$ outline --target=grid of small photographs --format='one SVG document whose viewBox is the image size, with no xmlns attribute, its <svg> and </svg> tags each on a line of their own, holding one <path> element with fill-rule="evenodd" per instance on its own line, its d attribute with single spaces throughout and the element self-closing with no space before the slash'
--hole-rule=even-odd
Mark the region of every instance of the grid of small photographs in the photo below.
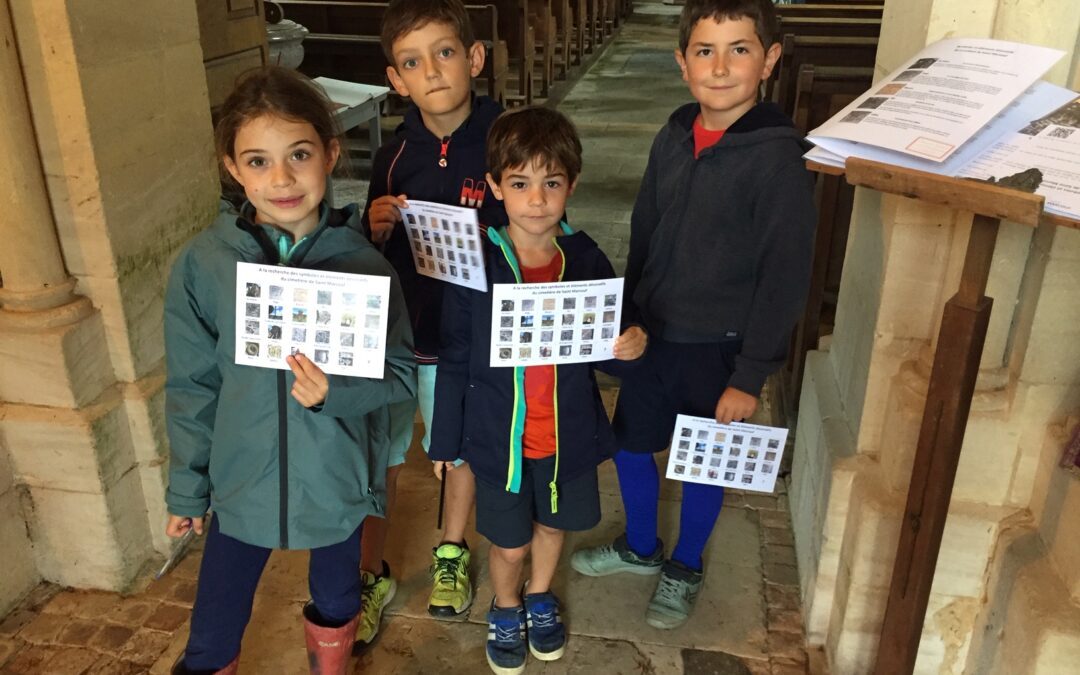
<svg viewBox="0 0 1080 675">
<path fill-rule="evenodd" d="M 301 351 L 326 373 L 382 378 L 387 317 L 388 278 L 334 273 L 290 270 L 291 274 L 274 273 L 274 268 L 238 263 L 237 278 L 238 294 L 236 362 L 240 364 L 282 369 L 289 368 L 284 357 Z M 317 283 L 329 275 L 387 282 L 324 285 Z"/>
<path fill-rule="evenodd" d="M 416 269 L 421 274 L 478 290 L 487 290 L 487 282 L 484 267 L 479 227 L 475 210 L 416 201 L 410 203 L 410 208 L 402 210 Z"/>
<path fill-rule="evenodd" d="M 607 279 L 583 282 L 539 284 L 494 284 L 493 291 L 492 331 L 490 365 L 494 367 L 507 366 L 578 363 L 611 359 L 614 342 L 619 335 L 623 279 Z"/>
<path fill-rule="evenodd" d="M 721 425 L 712 419 L 678 415 L 671 445 L 666 478 L 769 493 L 773 491 L 787 436 L 787 429 L 740 423 Z"/>
</svg>

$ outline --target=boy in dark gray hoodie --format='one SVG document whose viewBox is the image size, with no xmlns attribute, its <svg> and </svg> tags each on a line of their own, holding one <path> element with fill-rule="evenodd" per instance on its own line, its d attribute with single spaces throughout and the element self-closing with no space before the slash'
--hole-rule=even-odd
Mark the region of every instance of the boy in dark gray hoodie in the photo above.
<svg viewBox="0 0 1080 675">
<path fill-rule="evenodd" d="M 571 565 L 582 574 L 600 576 L 622 572 L 662 575 L 646 614 L 646 622 L 658 628 L 675 628 L 687 620 L 703 581 L 702 553 L 721 510 L 723 487 L 684 482 L 679 539 L 668 560 L 657 534 L 659 475 L 652 455 L 667 447 L 678 413 L 713 418 L 724 424 L 753 415 L 766 377 L 784 363 L 791 331 L 804 305 L 810 271 L 814 234 L 813 181 L 801 158 L 807 147 L 789 118 L 771 103 L 758 102 L 760 85 L 770 74 L 780 55 L 776 16 L 771 0 L 689 0 L 682 11 L 677 62 L 696 102 L 678 108 L 655 139 L 632 217 L 624 314 L 645 327 L 651 340 L 640 367 L 624 378 L 613 422 L 620 450 L 615 457 L 627 520 L 626 532 L 609 545 L 576 551 Z"/>
</svg>

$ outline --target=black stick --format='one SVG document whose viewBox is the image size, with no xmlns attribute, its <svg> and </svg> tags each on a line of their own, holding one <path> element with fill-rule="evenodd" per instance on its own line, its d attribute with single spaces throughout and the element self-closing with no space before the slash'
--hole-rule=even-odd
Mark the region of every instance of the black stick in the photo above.
<svg viewBox="0 0 1080 675">
<path fill-rule="evenodd" d="M 437 529 L 441 530 L 443 526 L 442 525 L 444 509 L 446 482 L 446 475 L 447 471 L 444 463 L 441 469 L 439 504 L 438 506 L 437 525 Z"/>
</svg>

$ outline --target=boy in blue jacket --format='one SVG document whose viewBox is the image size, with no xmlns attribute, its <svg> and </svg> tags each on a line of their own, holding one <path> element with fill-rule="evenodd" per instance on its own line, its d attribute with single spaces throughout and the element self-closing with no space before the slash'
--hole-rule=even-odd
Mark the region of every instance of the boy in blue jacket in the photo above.
<svg viewBox="0 0 1080 675">
<path fill-rule="evenodd" d="M 381 31 L 382 47 L 390 64 L 387 75 L 398 93 L 412 101 L 393 138 L 376 152 L 363 224 L 365 231 L 390 262 L 400 278 L 413 331 L 418 372 L 418 401 L 425 428 L 423 449 L 429 448 L 438 349 L 440 312 L 444 282 L 417 274 L 400 211 L 412 199 L 475 208 L 482 228 L 505 225 L 505 210 L 486 185 L 485 141 L 489 127 L 503 109 L 493 99 L 472 95 L 471 81 L 483 70 L 485 45 L 475 40 L 467 12 L 461 0 L 392 0 L 385 11 Z M 455 617 L 470 607 L 473 595 L 469 572 L 470 553 L 464 535 L 474 499 L 474 482 L 468 466 L 460 466 L 447 480 L 445 526 L 439 545 L 434 548 L 432 566 L 433 585 L 428 604 L 429 613 L 437 617 Z M 396 585 L 382 556 L 400 469 L 413 436 L 414 408 L 404 403 L 391 408 L 391 455 L 387 476 L 388 520 L 371 519 L 363 532 L 361 565 L 364 579 L 364 610 L 356 640 L 369 644 L 378 632 L 382 611 L 394 595 Z"/>
<path fill-rule="evenodd" d="M 752 416 L 766 378 L 784 363 L 791 331 L 805 303 L 814 235 L 813 183 L 801 157 L 808 148 L 788 117 L 773 104 L 758 102 L 759 88 L 780 57 L 775 9 L 770 0 L 688 0 L 681 15 L 676 59 L 695 101 L 679 107 L 656 137 L 632 215 L 626 282 L 626 315 L 647 328 L 651 346 L 641 365 L 624 378 L 613 422 L 619 446 L 615 459 L 627 521 L 625 533 L 610 544 L 575 552 L 570 562 L 578 573 L 594 576 L 624 573 L 661 576 L 644 618 L 651 626 L 671 630 L 687 621 L 704 579 L 703 551 L 722 507 L 723 487 L 684 482 L 678 540 L 668 560 L 657 532 L 659 477 L 653 455 L 668 446 L 678 413 L 717 419 L 722 424 Z"/>
<path fill-rule="evenodd" d="M 460 459 L 467 461 L 477 479 L 476 527 L 490 541 L 489 568 L 495 593 L 488 619 L 487 659 L 494 673 L 521 673 L 526 663 L 526 623 L 528 648 L 538 660 L 556 660 L 564 652 L 565 634 L 559 615 L 559 602 L 550 589 L 566 531 L 588 530 L 600 521 L 596 466 L 613 451 L 613 437 L 593 373 L 593 366 L 614 366 L 614 362 L 502 368 L 489 367 L 492 294 L 452 285 L 445 290 L 440 361 L 430 458 L 438 465 Z M 560 113 L 544 108 L 523 108 L 502 115 L 493 125 L 488 140 L 488 184 L 505 205 L 509 223 L 504 229 L 489 228 L 484 252 L 490 283 L 535 283 L 613 278 L 612 265 L 593 240 L 583 233 L 572 233 L 560 220 L 581 168 L 581 144 L 571 123 Z M 647 337 L 639 327 L 631 327 L 616 340 L 614 357 L 626 362 L 642 355 Z M 532 566 L 527 587 L 521 589 L 524 558 L 531 548 Z"/>
</svg>

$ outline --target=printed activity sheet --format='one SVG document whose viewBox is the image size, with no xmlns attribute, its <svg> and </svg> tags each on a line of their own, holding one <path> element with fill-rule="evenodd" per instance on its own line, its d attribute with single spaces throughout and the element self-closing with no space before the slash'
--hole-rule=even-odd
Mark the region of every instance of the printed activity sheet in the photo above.
<svg viewBox="0 0 1080 675">
<path fill-rule="evenodd" d="M 997 40 L 969 38 L 948 38 L 928 46 L 882 80 L 823 125 L 808 133 L 808 140 L 834 154 L 845 154 L 850 142 L 872 145 L 936 162 L 946 160 L 1043 75 L 1064 53 L 1056 49 Z"/>
<path fill-rule="evenodd" d="M 789 429 L 763 426 L 745 423 L 718 424 L 713 418 L 696 417 L 680 414 L 672 437 L 666 477 L 670 479 L 769 493 L 773 492 Z"/>
<path fill-rule="evenodd" d="M 494 284 L 493 291 L 490 367 L 499 367 L 565 364 L 607 360 L 612 358 L 612 350 L 619 333 L 623 288 L 623 278 L 599 280 L 534 284 Z"/>
<path fill-rule="evenodd" d="M 409 208 L 400 210 L 409 235 L 413 257 L 417 272 L 426 276 L 482 291 L 488 290 L 481 243 L 481 233 L 475 209 L 450 206 L 437 203 L 409 200 Z"/>
<path fill-rule="evenodd" d="M 390 281 L 389 277 L 352 274 L 238 262 L 236 273 L 236 321 L 235 364 L 278 369 L 289 369 L 284 357 L 299 351 L 312 360 L 324 373 L 382 379 L 384 372 Z"/>
</svg>

